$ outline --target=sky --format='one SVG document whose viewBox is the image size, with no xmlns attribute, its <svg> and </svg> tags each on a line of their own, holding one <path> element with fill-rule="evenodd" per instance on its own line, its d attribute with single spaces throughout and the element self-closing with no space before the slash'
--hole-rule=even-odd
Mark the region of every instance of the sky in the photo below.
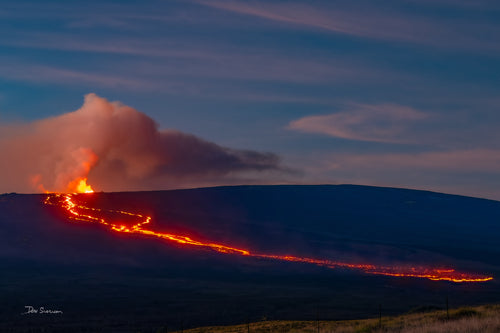
<svg viewBox="0 0 500 333">
<path fill-rule="evenodd" d="M 43 190 L 61 190 L 76 177 L 87 177 L 95 189 L 109 191 L 162 189 L 241 184 L 354 184 L 414 188 L 500 200 L 500 2 L 484 0 L 286 1 L 194 0 L 170 1 L 21 1 L 2 3 L 0 11 L 0 192 L 35 192 Z"/>
</svg>

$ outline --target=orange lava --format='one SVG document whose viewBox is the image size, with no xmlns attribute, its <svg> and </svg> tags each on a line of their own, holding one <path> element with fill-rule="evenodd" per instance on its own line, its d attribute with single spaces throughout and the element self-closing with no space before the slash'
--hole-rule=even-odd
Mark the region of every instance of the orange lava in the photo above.
<svg viewBox="0 0 500 333">
<path fill-rule="evenodd" d="M 440 269 L 420 267 L 396 266 L 381 266 L 370 264 L 362 264 L 332 261 L 333 260 L 317 259 L 287 255 L 259 254 L 248 250 L 210 242 L 195 240 L 187 236 L 158 232 L 147 228 L 151 223 L 151 217 L 125 211 L 115 210 L 105 210 L 85 206 L 77 203 L 73 194 L 48 194 L 45 200 L 45 204 L 57 206 L 65 210 L 71 219 L 79 221 L 98 223 L 107 227 L 114 232 L 140 234 L 163 239 L 184 245 L 195 246 L 216 251 L 222 253 L 247 256 L 262 259 L 304 263 L 333 268 L 355 269 L 368 274 L 381 275 L 397 277 L 423 278 L 435 281 L 441 280 L 459 283 L 464 282 L 485 282 L 493 279 L 494 277 L 477 274 L 458 272 L 453 269 Z M 99 213 L 113 213 L 137 220 L 133 225 L 113 223 L 102 217 L 98 217 Z M 86 184 L 86 179 L 82 179 L 84 192 L 93 192 L 91 187 Z"/>
<path fill-rule="evenodd" d="M 74 193 L 93 193 L 94 191 L 91 186 L 87 184 L 87 178 L 77 178 L 68 184 L 68 191 Z"/>
</svg>

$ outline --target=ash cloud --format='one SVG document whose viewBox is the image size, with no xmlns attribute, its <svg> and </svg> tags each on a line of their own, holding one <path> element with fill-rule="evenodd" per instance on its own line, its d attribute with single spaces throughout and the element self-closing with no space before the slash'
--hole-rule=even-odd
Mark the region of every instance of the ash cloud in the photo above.
<svg viewBox="0 0 500 333">
<path fill-rule="evenodd" d="M 79 177 L 86 177 L 96 190 L 116 191 L 121 190 L 155 189 L 226 184 L 233 182 L 241 175 L 258 172 L 281 171 L 279 158 L 276 154 L 227 148 L 186 133 L 169 129 L 161 130 L 152 118 L 119 102 L 110 102 L 94 94 L 87 94 L 81 108 L 73 112 L 27 124 L 14 124 L 0 125 L 0 151 L 2 158 L 0 166 L 0 192 L 65 191 L 71 181 Z"/>
</svg>

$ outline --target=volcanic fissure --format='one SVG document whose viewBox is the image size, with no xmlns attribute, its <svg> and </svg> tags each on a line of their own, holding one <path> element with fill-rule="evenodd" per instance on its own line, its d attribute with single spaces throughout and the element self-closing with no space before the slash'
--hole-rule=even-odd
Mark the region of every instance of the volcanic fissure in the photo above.
<svg viewBox="0 0 500 333">
<path fill-rule="evenodd" d="M 151 228 L 152 217 L 122 210 L 108 210 L 86 206 L 78 202 L 78 195 L 72 194 L 50 193 L 46 197 L 44 203 L 48 205 L 53 205 L 62 209 L 71 220 L 89 223 L 97 223 L 104 226 L 113 232 L 138 234 L 161 239 L 182 245 L 202 248 L 226 254 L 244 256 L 262 259 L 312 264 L 333 269 L 340 268 L 356 270 L 368 274 L 381 275 L 399 277 L 421 278 L 436 281 L 440 280 L 459 283 L 464 282 L 485 282 L 493 279 L 493 277 L 481 274 L 461 272 L 451 268 L 433 268 L 418 266 L 393 266 L 343 262 L 325 259 L 320 259 L 290 255 L 281 255 L 261 253 L 255 253 L 250 250 L 206 241 L 202 241 L 183 235 L 155 231 Z M 131 219 L 134 223 L 116 223 L 102 216 L 105 213 L 113 213 Z M 90 187 L 85 187 L 85 192 L 92 192 Z"/>
</svg>

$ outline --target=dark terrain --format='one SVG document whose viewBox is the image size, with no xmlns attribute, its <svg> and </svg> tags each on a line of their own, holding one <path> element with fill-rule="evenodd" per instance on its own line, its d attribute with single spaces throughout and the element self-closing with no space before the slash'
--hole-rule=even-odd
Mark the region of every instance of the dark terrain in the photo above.
<svg viewBox="0 0 500 333">
<path fill-rule="evenodd" d="M 78 331 L 154 332 L 168 327 L 169 331 L 204 325 L 230 324 L 269 319 L 348 319 L 377 316 L 381 303 L 384 314 L 399 314 L 418 307 L 444 308 L 447 296 L 452 307 L 500 302 L 500 223 L 500 202 L 423 191 L 346 185 L 326 186 L 244 186 L 149 192 L 99 193 L 81 196 L 90 206 L 126 210 L 153 215 L 152 228 L 245 248 L 258 253 L 289 254 L 346 261 L 391 264 L 411 263 L 417 265 L 443 266 L 495 276 L 495 280 L 484 283 L 455 283 L 368 275 L 352 270 L 335 270 L 298 263 L 285 263 L 216 253 L 137 235 L 112 233 L 98 225 L 70 222 L 59 208 L 43 204 L 44 195 L 0 194 L 0 332 L 57 332 Z M 39 314 L 21 315 L 25 305 L 61 310 L 63 314 Z"/>
</svg>

